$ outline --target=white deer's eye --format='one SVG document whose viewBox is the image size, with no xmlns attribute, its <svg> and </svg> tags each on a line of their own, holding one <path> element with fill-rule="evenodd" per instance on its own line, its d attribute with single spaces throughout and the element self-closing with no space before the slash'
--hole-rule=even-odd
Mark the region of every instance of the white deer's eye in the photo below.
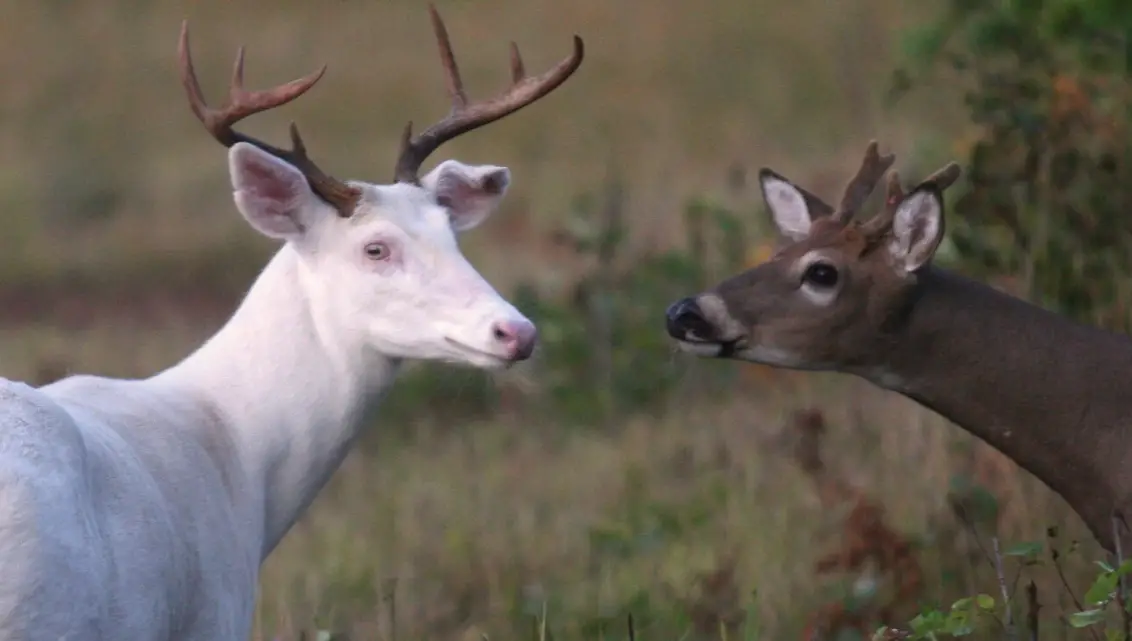
<svg viewBox="0 0 1132 641">
<path fill-rule="evenodd" d="M 391 252 L 388 245 L 383 242 L 374 242 L 366 245 L 364 249 L 367 257 L 372 260 L 385 260 L 389 258 Z"/>
</svg>

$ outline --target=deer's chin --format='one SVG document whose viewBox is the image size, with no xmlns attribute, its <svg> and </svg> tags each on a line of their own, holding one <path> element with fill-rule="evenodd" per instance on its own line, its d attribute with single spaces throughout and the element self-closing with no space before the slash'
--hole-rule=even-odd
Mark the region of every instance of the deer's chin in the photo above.
<svg viewBox="0 0 1132 641">
<path fill-rule="evenodd" d="M 826 371 L 836 369 L 830 364 L 814 362 L 797 353 L 766 345 L 756 344 L 746 346 L 742 349 L 736 351 L 732 358 L 740 360 L 768 366 L 794 370 L 813 371 Z"/>
<path fill-rule="evenodd" d="M 700 357 L 711 358 L 720 356 L 723 350 L 723 345 L 719 343 L 679 340 L 676 340 L 677 345 L 680 350 Z"/>
<path fill-rule="evenodd" d="M 741 338 L 729 341 L 712 341 L 698 340 L 693 337 L 676 340 L 677 345 L 682 351 L 706 358 L 742 358 L 741 354 L 747 349 L 746 340 Z"/>
<path fill-rule="evenodd" d="M 446 336 L 446 341 L 449 347 L 453 348 L 453 353 L 445 360 L 454 364 L 470 366 L 478 369 L 493 370 L 510 368 L 515 362 L 498 355 Z"/>
</svg>

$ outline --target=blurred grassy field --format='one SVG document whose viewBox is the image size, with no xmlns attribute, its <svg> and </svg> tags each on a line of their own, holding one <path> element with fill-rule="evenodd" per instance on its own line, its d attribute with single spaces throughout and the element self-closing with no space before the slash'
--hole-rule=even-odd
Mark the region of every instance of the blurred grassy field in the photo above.
<svg viewBox="0 0 1132 641">
<path fill-rule="evenodd" d="M 679 609 L 704 596 L 699 575 L 730 568 L 735 596 L 720 608 L 743 609 L 769 639 L 796 638 L 810 612 L 839 594 L 837 580 L 815 578 L 810 565 L 839 540 L 840 513 L 822 506 L 811 483 L 772 442 L 792 409 L 818 405 L 829 416 L 831 464 L 887 507 L 893 527 L 923 540 L 929 597 L 966 586 L 994 589 L 978 561 L 956 570 L 955 541 L 943 541 L 947 487 L 973 444 L 957 430 L 902 399 L 840 377 L 776 375 L 753 373 L 726 402 L 674 402 L 663 414 L 631 418 L 615 429 L 555 431 L 536 411 L 453 425 L 425 415 L 374 436 L 347 464 L 265 567 L 258 637 L 294 639 L 298 629 L 350 629 L 360 638 L 512 638 L 527 615 L 545 615 L 560 630 L 593 636 L 593 624 L 628 610 Z M 68 370 L 137 376 L 171 364 L 218 327 L 273 248 L 245 228 L 231 204 L 224 153 L 189 114 L 174 64 L 179 20 L 189 17 L 198 72 L 209 100 L 220 101 L 236 46 L 248 46 L 247 82 L 254 87 L 283 82 L 327 62 L 331 70 L 316 89 L 293 105 L 247 123 L 248 132 L 280 141 L 291 118 L 298 122 L 313 153 L 331 172 L 376 181 L 390 177 L 399 132 L 407 118 L 424 124 L 448 107 L 423 1 L 242 3 L 109 0 L 99 3 L 15 0 L 0 5 L 0 170 L 0 365 L 10 378 L 50 378 Z M 725 190 L 727 172 L 768 165 L 831 196 L 851 172 L 866 141 L 874 137 L 898 153 L 902 174 L 945 160 L 966 134 L 953 88 L 941 83 L 887 109 L 883 99 L 903 29 L 934 14 L 937 2 L 709 1 L 439 1 L 472 96 L 486 96 L 506 80 L 506 43 L 514 38 L 532 71 L 566 55 L 573 32 L 586 39 L 587 62 L 563 88 L 527 111 L 449 144 L 437 157 L 509 165 L 516 182 L 500 214 L 464 242 L 472 261 L 505 291 L 522 275 L 554 287 L 572 273 L 568 257 L 551 260 L 549 237 L 574 195 L 599 188 L 611 167 L 626 181 L 632 242 L 649 247 L 677 243 L 684 202 L 704 193 L 754 206 L 756 189 Z M 1080 526 L 1046 490 L 1012 470 L 998 491 L 1008 514 L 1003 536 L 1036 539 L 1050 522 L 1080 536 Z"/>
<path fill-rule="evenodd" d="M 407 119 L 420 123 L 442 116 L 448 106 L 424 3 L 343 0 L 331 3 L 280 2 L 256 8 L 213 2 L 151 4 L 121 1 L 93 4 L 10 2 L 0 8 L 3 24 L 21 25 L 0 43 L 0 198 L 5 234 L 0 270 L 7 281 L 80 279 L 103 285 L 210 265 L 219 261 L 241 265 L 227 274 L 243 284 L 259 266 L 269 246 L 248 234 L 230 204 L 223 153 L 189 113 L 174 65 L 180 19 L 189 17 L 198 69 L 207 97 L 220 101 L 237 45 L 248 46 L 247 82 L 260 87 L 288 80 L 326 63 L 330 71 L 318 88 L 289 107 L 248 121 L 248 132 L 281 141 L 291 118 L 300 123 L 309 145 L 329 170 L 351 177 L 385 181 L 391 174 L 398 134 Z M 751 169 L 766 163 L 825 187 L 834 186 L 869 137 L 879 137 L 906 157 L 930 129 L 949 135 L 947 104 L 956 99 L 949 91 L 927 92 L 895 111 L 880 109 L 900 30 L 931 11 L 931 6 L 873 0 L 835 6 L 813 0 L 786 3 L 720 1 L 694 6 L 676 2 L 478 2 L 440 2 L 472 96 L 484 96 L 506 83 L 507 40 L 518 41 L 531 68 L 545 67 L 568 53 L 571 33 L 587 39 L 586 66 L 551 98 L 507 120 L 459 139 L 437 155 L 512 166 L 516 184 L 500 217 L 468 241 L 475 258 L 496 281 L 508 279 L 495 257 L 505 253 L 509 265 L 535 268 L 541 251 L 532 240 L 560 215 L 567 198 L 598 183 L 612 164 L 632 188 L 631 212 L 642 239 L 663 243 L 684 196 L 720 188 L 725 170 L 736 162 Z"/>
</svg>

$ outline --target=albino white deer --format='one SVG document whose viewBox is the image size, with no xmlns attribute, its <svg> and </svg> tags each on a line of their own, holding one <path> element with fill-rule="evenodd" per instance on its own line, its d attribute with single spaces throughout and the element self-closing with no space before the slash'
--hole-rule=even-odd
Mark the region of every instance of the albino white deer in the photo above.
<svg viewBox="0 0 1132 641">
<path fill-rule="evenodd" d="M 420 163 L 446 140 L 514 112 L 549 93 L 573 74 L 583 59 L 582 41 L 575 36 L 573 54 L 539 77 L 528 77 L 512 44 L 513 86 L 499 98 L 468 104 L 443 24 L 430 6 L 453 105 L 451 114 L 416 138 L 407 127 L 393 185 L 337 181 L 314 166 L 292 124 L 293 149 L 281 150 L 231 130 L 237 120 L 293 100 L 316 84 L 325 69 L 267 92 L 246 92 L 242 86 L 242 48 L 234 70 L 229 104 L 218 111 L 205 106 L 191 63 L 186 24 L 180 38 L 181 74 L 193 111 L 228 152 L 235 206 L 255 230 L 284 242 L 226 325 L 187 359 L 143 381 L 74 375 L 39 389 L 0 378 L 0 640 L 210 641 L 246 639 L 250 634 L 259 567 L 340 464 L 405 359 L 433 359 L 493 369 L 527 359 L 536 343 L 536 327 L 495 291 L 463 257 L 454 234 L 482 223 L 504 195 L 511 179 L 507 168 L 446 161 L 419 179 Z"/>
<path fill-rule="evenodd" d="M 685 349 L 705 357 L 733 358 L 793 369 L 832 370 L 857 375 L 933 409 L 991 445 L 1055 490 L 1077 511 L 1098 541 L 1110 551 L 1130 549 L 1132 538 L 1115 517 L 1132 518 L 1132 383 L 1132 341 L 1126 336 L 1083 325 L 984 285 L 931 265 L 944 233 L 943 191 L 959 177 L 959 167 L 952 162 L 905 194 L 895 171 L 890 174 L 885 210 L 865 221 L 852 217 L 894 161 L 893 155 L 880 156 L 873 141 L 837 210 L 767 168 L 761 172 L 761 186 L 773 220 L 786 241 L 770 260 L 695 295 L 674 302 L 667 310 L 667 331 Z"/>
</svg>

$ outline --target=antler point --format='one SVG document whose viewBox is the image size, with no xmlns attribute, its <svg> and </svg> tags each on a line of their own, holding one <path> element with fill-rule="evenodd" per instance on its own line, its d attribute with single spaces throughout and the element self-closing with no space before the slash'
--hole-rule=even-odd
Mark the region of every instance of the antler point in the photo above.
<svg viewBox="0 0 1132 641">
<path fill-rule="evenodd" d="M 451 104 L 449 114 L 438 122 L 426 128 L 413 139 L 411 131 L 411 122 L 407 125 L 402 138 L 401 149 L 395 168 L 396 179 L 400 182 L 410 182 L 418 180 L 415 175 L 424 159 L 445 141 L 503 117 L 534 102 L 559 86 L 575 71 L 581 62 L 584 50 L 583 40 L 575 34 L 573 55 L 559 62 L 555 67 L 539 76 L 528 77 L 517 44 L 510 41 L 511 59 L 512 87 L 501 95 L 491 100 L 472 103 L 467 97 L 445 25 L 434 3 L 429 1 L 428 6 L 439 51 Z"/>
<path fill-rule="evenodd" d="M 443 21 L 435 4 L 430 2 L 428 6 L 429 8 L 430 16 L 435 25 L 439 25 L 440 28 L 443 28 Z"/>
</svg>

